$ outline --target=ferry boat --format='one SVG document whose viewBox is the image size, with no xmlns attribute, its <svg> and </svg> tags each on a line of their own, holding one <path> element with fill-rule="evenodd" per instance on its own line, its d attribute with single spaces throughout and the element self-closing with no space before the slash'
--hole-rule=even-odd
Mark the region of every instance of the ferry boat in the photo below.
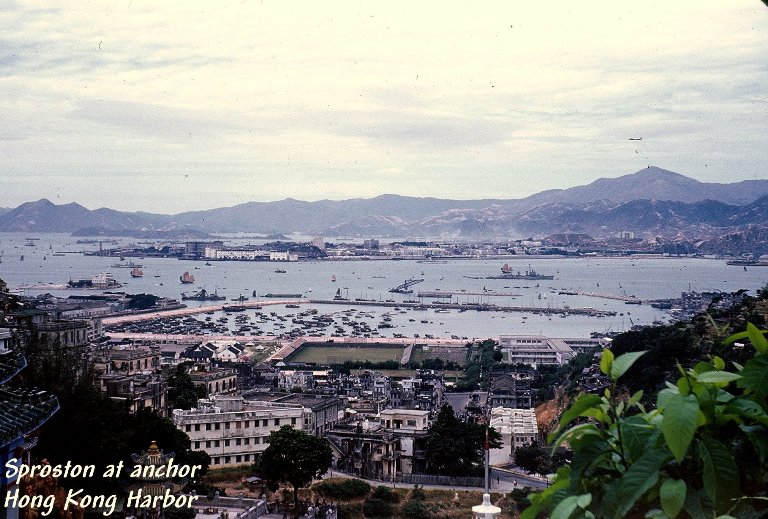
<svg viewBox="0 0 768 519">
<path fill-rule="evenodd" d="M 180 283 L 185 284 L 192 284 L 196 281 L 195 280 L 194 276 L 187 271 L 185 271 L 180 277 Z"/>
</svg>

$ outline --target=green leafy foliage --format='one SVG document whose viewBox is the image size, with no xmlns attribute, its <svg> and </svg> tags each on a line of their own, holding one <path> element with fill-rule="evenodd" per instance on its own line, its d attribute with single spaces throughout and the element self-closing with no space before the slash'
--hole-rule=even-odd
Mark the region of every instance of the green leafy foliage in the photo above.
<svg viewBox="0 0 768 519">
<path fill-rule="evenodd" d="M 656 406 L 649 409 L 641 402 L 644 393 L 636 392 L 629 398 L 616 381 L 632 370 L 636 363 L 643 362 L 644 352 L 634 351 L 615 356 L 609 349 L 603 352 L 599 368 L 611 378 L 613 385 L 602 395 L 580 395 L 562 415 L 558 428 L 548 439 L 556 446 L 567 443 L 573 451 L 571 464 L 558 469 L 552 485 L 544 491 L 528 496 L 531 504 L 522 515 L 522 519 L 532 519 L 544 513 L 554 518 L 693 517 L 697 518 L 758 517 L 768 506 L 768 352 L 764 345 L 765 333 L 750 324 L 737 338 L 751 342 L 755 352 L 742 367 L 731 362 L 732 370 L 722 357 L 711 355 L 702 360 L 690 359 L 691 368 L 675 367 L 680 376 L 675 383 L 668 382 L 665 388 L 649 394 Z M 734 344 L 732 336 L 725 344 Z"/>
</svg>

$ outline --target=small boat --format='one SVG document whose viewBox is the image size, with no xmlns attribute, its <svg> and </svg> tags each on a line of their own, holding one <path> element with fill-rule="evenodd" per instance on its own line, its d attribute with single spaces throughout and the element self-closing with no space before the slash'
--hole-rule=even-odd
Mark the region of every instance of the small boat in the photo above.
<svg viewBox="0 0 768 519">
<path fill-rule="evenodd" d="M 332 282 L 336 282 L 337 280 L 336 276 L 334 275 L 332 275 L 331 280 Z"/>
<path fill-rule="evenodd" d="M 194 276 L 187 271 L 185 271 L 179 278 L 181 283 L 184 284 L 191 284 L 195 282 L 195 280 Z"/>
<path fill-rule="evenodd" d="M 278 273 L 286 273 L 287 271 L 283 269 L 278 268 L 273 272 Z"/>
<path fill-rule="evenodd" d="M 138 266 L 133 268 L 130 272 L 131 277 L 135 278 L 139 278 L 143 276 L 143 272 Z"/>
</svg>

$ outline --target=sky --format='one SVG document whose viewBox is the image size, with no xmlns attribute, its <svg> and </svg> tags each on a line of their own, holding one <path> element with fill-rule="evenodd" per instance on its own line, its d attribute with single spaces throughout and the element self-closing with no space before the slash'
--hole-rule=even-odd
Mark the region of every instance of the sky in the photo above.
<svg viewBox="0 0 768 519">
<path fill-rule="evenodd" d="M 760 0 L 483 2 L 197 1 L 0 2 L 0 208 L 46 198 L 57 204 L 76 202 L 87 207 L 165 213 L 230 206 L 251 201 L 369 198 L 385 193 L 458 199 L 521 198 L 543 190 L 587 184 L 601 177 L 617 177 L 654 165 L 709 183 L 768 178 L 768 8 Z"/>
</svg>

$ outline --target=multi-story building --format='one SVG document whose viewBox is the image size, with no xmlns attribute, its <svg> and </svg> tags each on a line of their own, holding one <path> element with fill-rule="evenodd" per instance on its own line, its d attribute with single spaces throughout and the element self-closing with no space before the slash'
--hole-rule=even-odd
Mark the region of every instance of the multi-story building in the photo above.
<svg viewBox="0 0 768 519">
<path fill-rule="evenodd" d="M 123 375 L 131 375 L 137 373 L 144 373 L 151 372 L 160 367 L 161 363 L 161 357 L 159 351 L 151 351 L 147 349 L 127 349 L 125 350 L 112 350 L 107 352 L 106 356 L 111 363 L 113 370 Z"/>
<path fill-rule="evenodd" d="M 572 348 L 562 339 L 551 339 L 546 337 L 529 335 L 515 336 L 499 336 L 500 346 L 505 361 L 514 364 L 521 363 L 536 367 L 540 365 L 561 365 L 567 363 L 575 354 Z"/>
<path fill-rule="evenodd" d="M 114 373 L 99 377 L 100 384 L 105 394 L 114 400 L 127 403 L 130 412 L 135 413 L 143 409 L 152 409 L 162 416 L 167 416 L 168 394 L 167 384 L 162 376 L 153 374 L 139 374 L 125 375 Z"/>
<path fill-rule="evenodd" d="M 496 407 L 517 408 L 531 408 L 532 402 L 530 384 L 532 377 L 532 373 L 523 371 L 517 371 L 498 369 L 492 369 L 489 374 L 489 388 L 488 405 L 492 408 Z"/>
<path fill-rule="evenodd" d="M 388 409 L 381 412 L 379 416 L 381 425 L 385 430 L 394 434 L 398 441 L 398 450 L 399 458 L 396 465 L 398 471 L 404 473 L 414 473 L 422 471 L 426 468 L 426 448 L 424 443 L 427 437 L 430 424 L 429 417 L 429 411 L 425 410 L 393 409 Z"/>
<path fill-rule="evenodd" d="M 305 390 L 309 390 L 313 389 L 315 385 L 314 380 L 314 376 L 312 371 L 295 370 L 281 370 L 278 374 L 278 388 L 287 391 L 291 391 L 296 389 Z"/>
<path fill-rule="evenodd" d="M 204 388 L 207 397 L 223 393 L 231 393 L 237 391 L 237 376 L 235 371 L 230 369 L 225 369 L 209 368 L 204 371 L 193 371 L 189 373 L 191 379 L 195 386 L 199 386 Z"/>
<path fill-rule="evenodd" d="M 524 409 L 515 409 L 498 407 L 491 410 L 491 416 L 490 425 L 501 433 L 504 443 L 510 445 L 509 456 L 514 456 L 514 452 L 517 447 L 528 445 L 541 440 L 534 408 Z"/>
<path fill-rule="evenodd" d="M 240 396 L 229 396 L 217 395 L 210 399 L 200 400 L 196 409 L 189 410 L 173 409 L 172 419 L 178 428 L 190 437 L 193 449 L 206 451 L 211 457 L 211 467 L 232 466 L 251 463 L 256 460 L 256 455 L 267 448 L 269 435 L 283 426 L 301 427 L 304 416 L 304 409 L 302 405 L 259 401 L 246 401 Z"/>
<path fill-rule="evenodd" d="M 321 437 L 338 423 L 340 415 L 344 413 L 344 404 L 342 400 L 336 397 L 297 393 L 283 394 L 262 394 L 254 393 L 245 396 L 247 403 L 262 402 L 282 403 L 302 406 L 304 414 L 301 428 L 309 434 Z"/>
</svg>

